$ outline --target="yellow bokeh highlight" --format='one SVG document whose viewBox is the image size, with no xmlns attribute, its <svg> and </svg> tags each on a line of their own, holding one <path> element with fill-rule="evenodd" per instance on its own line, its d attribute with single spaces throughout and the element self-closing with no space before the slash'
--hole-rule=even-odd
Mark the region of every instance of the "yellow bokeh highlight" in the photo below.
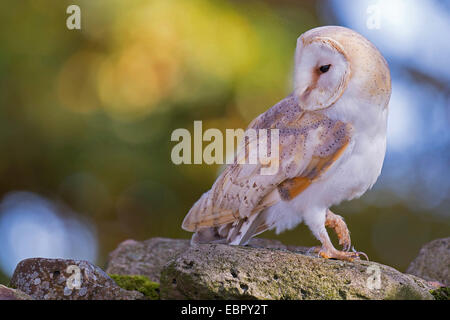
<svg viewBox="0 0 450 320">
<path fill-rule="evenodd" d="M 144 44 L 133 44 L 118 55 L 107 58 L 101 65 L 98 77 L 98 92 L 105 109 L 116 118 L 141 116 L 149 113 L 152 109 L 168 92 L 173 85 L 175 80 L 175 74 L 177 67 L 177 63 L 168 57 L 164 56 L 153 50 Z"/>
<path fill-rule="evenodd" d="M 97 85 L 99 96 L 106 111 L 115 118 L 122 120 L 133 119 L 149 114 L 164 99 L 176 101 L 185 97 L 184 92 L 196 87 L 202 87 L 201 83 L 216 81 L 223 83 L 231 82 L 236 78 L 250 71 L 259 51 L 255 46 L 254 33 L 250 24 L 240 13 L 231 6 L 222 2 L 201 0 L 187 1 L 170 0 L 172 1 L 153 1 L 130 8 L 122 14 L 117 16 L 110 38 L 111 52 L 101 65 Z"/>
<path fill-rule="evenodd" d="M 96 85 L 98 66 L 101 62 L 103 58 L 101 55 L 86 51 L 80 51 L 71 56 L 64 64 L 60 71 L 57 81 L 57 88 L 59 99 L 63 106 L 74 112 L 81 113 L 85 113 L 90 112 L 96 109 L 100 106 L 96 90 Z"/>
<path fill-rule="evenodd" d="M 287 59 L 276 59 L 285 53 L 286 36 L 282 27 L 273 27 L 275 17 L 262 3 L 255 7 L 262 15 L 258 18 L 246 15 L 238 5 L 223 1 L 191 0 L 174 0 L 137 2 L 129 6 L 120 6 L 120 10 L 107 19 L 96 21 L 95 26 L 103 36 L 101 45 L 90 53 L 75 53 L 64 65 L 59 80 L 61 101 L 69 110 L 81 112 L 97 109 L 100 105 L 105 112 L 116 120 L 129 122 L 143 118 L 157 109 L 177 104 L 195 105 L 195 101 L 202 99 L 206 100 L 221 96 L 229 88 L 235 88 L 237 95 L 237 110 L 246 121 L 250 121 L 253 116 L 271 106 L 261 101 L 274 101 L 284 93 L 280 91 L 285 87 Z M 97 34 L 88 28 L 85 32 L 90 35 Z M 263 96 L 260 100 L 252 95 Z"/>
</svg>

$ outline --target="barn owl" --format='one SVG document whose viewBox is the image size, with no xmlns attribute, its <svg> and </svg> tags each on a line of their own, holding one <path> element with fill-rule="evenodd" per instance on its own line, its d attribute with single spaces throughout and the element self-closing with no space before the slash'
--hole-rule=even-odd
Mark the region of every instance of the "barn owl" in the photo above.
<svg viewBox="0 0 450 320">
<path fill-rule="evenodd" d="M 390 71 L 383 55 L 366 39 L 351 29 L 335 26 L 326 26 L 310 30 L 298 37 L 295 55 L 294 88 L 292 93 L 250 123 L 248 129 L 279 129 L 279 170 L 273 175 L 261 175 L 259 170 L 260 164 L 242 164 L 235 161 L 227 167 L 217 179 L 210 190 L 203 194 L 190 210 L 183 221 L 182 228 L 194 233 L 191 243 L 226 243 L 232 245 L 245 245 L 253 237 L 267 230 L 275 229 L 277 233 L 291 229 L 303 221 L 322 245 L 316 249 L 320 257 L 351 261 L 365 254 L 351 249 L 350 233 L 342 217 L 329 210 L 331 206 L 359 197 L 373 186 L 381 172 L 385 154 L 388 107 L 391 91 Z M 342 250 L 334 248 L 327 232 L 326 227 L 333 229 L 337 233 Z"/>
</svg>

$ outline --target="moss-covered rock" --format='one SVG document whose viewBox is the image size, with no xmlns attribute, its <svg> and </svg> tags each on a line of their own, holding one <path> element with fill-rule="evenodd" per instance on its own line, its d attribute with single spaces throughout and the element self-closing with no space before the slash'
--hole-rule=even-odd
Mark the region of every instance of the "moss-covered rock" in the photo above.
<svg viewBox="0 0 450 320">
<path fill-rule="evenodd" d="M 433 290 L 432 290 L 429 292 L 433 295 L 436 300 L 450 300 L 450 288 L 448 287 L 443 287 Z"/>
<path fill-rule="evenodd" d="M 429 291 L 433 288 L 425 281 L 414 276 L 404 274 L 390 267 L 373 262 L 362 261 L 348 262 L 324 259 L 280 249 L 271 249 L 213 244 L 204 244 L 190 247 L 167 264 L 161 272 L 161 299 L 434 299 Z"/>
<path fill-rule="evenodd" d="M 127 275 L 143 275 L 148 277 L 151 281 L 160 282 L 160 274 L 165 265 L 179 254 L 187 250 L 190 246 L 190 240 L 186 239 L 175 239 L 156 237 L 143 241 L 127 240 L 119 244 L 117 248 L 109 254 L 109 258 L 107 265 L 106 272 L 110 274 Z M 300 252 L 306 252 L 308 248 L 293 246 L 286 246 L 279 241 L 259 238 L 255 238 L 250 241 L 249 246 L 263 248 L 282 249 Z"/>
<path fill-rule="evenodd" d="M 159 291 L 159 284 L 150 280 L 148 277 L 140 275 L 127 275 L 109 274 L 110 277 L 116 282 L 118 286 L 126 290 L 129 290 L 141 292 L 147 299 L 152 300 L 157 300 L 160 298 Z"/>
</svg>

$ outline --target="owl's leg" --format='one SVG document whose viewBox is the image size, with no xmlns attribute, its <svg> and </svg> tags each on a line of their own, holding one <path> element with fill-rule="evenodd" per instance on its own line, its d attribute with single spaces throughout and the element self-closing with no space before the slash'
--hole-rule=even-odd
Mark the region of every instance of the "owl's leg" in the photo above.
<svg viewBox="0 0 450 320">
<path fill-rule="evenodd" d="M 305 222 L 308 226 L 317 239 L 321 241 L 322 247 L 318 251 L 319 255 L 324 258 L 329 259 L 335 259 L 349 261 L 353 261 L 354 259 L 358 259 L 361 255 L 367 258 L 367 257 L 364 253 L 355 251 L 351 252 L 341 251 L 335 249 L 330 239 L 325 227 L 326 223 L 326 217 L 328 210 L 326 211 L 319 211 L 311 212 L 312 214 L 305 215 Z"/>
<path fill-rule="evenodd" d="M 325 226 L 334 230 L 338 237 L 339 243 L 343 248 L 343 251 L 350 251 L 351 246 L 351 242 L 350 233 L 346 224 L 341 216 L 335 214 L 330 210 L 328 208 L 326 215 Z"/>
</svg>

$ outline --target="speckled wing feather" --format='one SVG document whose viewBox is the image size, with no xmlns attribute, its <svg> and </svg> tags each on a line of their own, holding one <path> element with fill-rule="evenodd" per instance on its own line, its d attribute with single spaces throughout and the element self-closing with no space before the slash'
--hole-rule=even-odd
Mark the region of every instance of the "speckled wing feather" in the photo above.
<svg viewBox="0 0 450 320">
<path fill-rule="evenodd" d="M 237 153 L 234 163 L 229 165 L 218 178 L 210 190 L 204 194 L 193 206 L 183 221 L 183 229 L 193 232 L 208 227 L 217 227 L 236 222 L 243 223 L 256 214 L 279 201 L 288 201 L 298 195 L 317 179 L 337 160 L 349 143 L 351 132 L 351 126 L 340 121 L 332 120 L 319 113 L 303 111 L 298 105 L 295 98 L 291 95 L 280 102 L 254 120 L 248 127 L 255 129 L 279 129 L 279 169 L 274 175 L 264 175 L 260 174 L 261 164 L 239 164 L 237 160 L 246 150 L 245 145 L 252 143 L 248 139 L 244 141 Z M 266 228 L 263 222 L 259 222 L 254 228 L 260 232 Z"/>
</svg>

